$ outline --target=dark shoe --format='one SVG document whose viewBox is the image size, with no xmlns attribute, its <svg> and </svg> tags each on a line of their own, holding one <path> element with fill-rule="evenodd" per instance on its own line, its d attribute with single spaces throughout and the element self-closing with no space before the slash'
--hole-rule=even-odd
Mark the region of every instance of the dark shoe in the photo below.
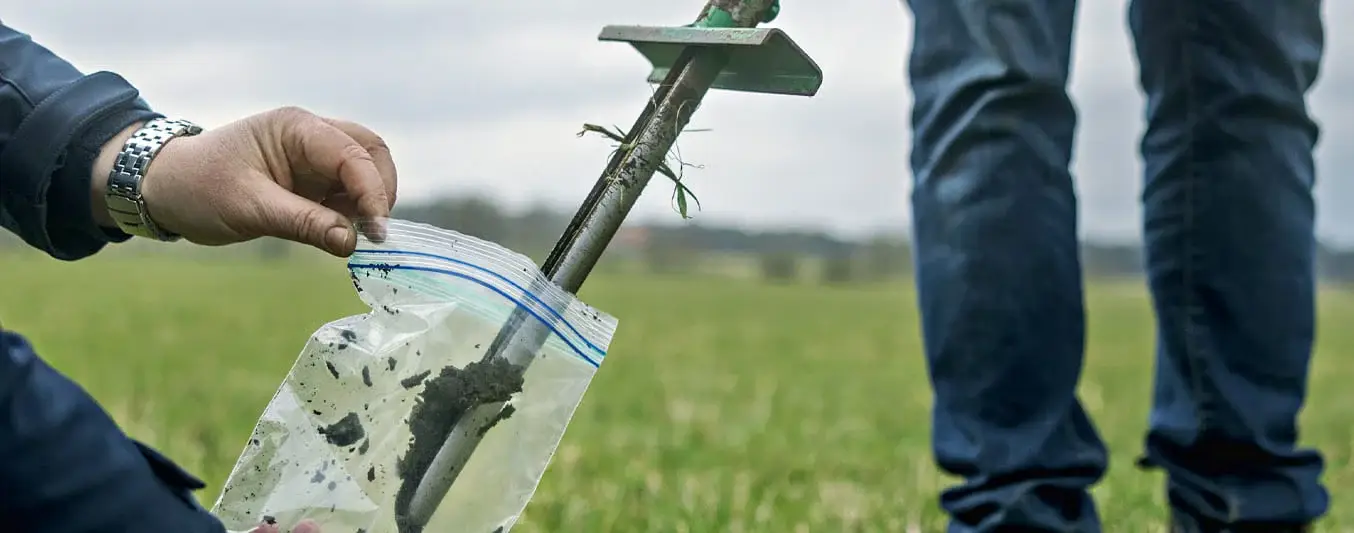
<svg viewBox="0 0 1354 533">
<path fill-rule="evenodd" d="M 1230 526 L 1202 524 L 1194 518 L 1179 514 L 1173 513 L 1172 520 L 1171 533 L 1307 533 L 1311 532 L 1311 525 L 1305 524 L 1255 523 L 1234 525 Z"/>
</svg>

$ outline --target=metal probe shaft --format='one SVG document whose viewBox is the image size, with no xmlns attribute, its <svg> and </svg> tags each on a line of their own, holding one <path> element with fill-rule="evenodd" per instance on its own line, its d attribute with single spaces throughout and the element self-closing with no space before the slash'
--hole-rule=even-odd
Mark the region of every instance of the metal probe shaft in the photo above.
<svg viewBox="0 0 1354 533">
<path fill-rule="evenodd" d="M 728 62 L 727 51 L 717 47 L 687 47 L 641 114 L 541 268 L 552 282 L 572 294 L 579 290 L 718 75 Z M 484 429 L 497 418 L 505 403 L 494 402 L 469 409 L 458 421 L 422 477 L 407 509 L 395 509 L 401 533 L 419 533 L 426 526 L 484 435 Z M 525 372 L 550 334 L 550 328 L 520 308 L 511 315 L 484 358 L 503 357 Z M 731 15 L 733 27 L 756 27 L 774 0 L 709 0 L 696 24 L 704 23 L 711 14 Z M 546 293 L 533 286 L 531 290 L 539 295 Z M 545 302 L 552 307 L 562 302 Z"/>
</svg>

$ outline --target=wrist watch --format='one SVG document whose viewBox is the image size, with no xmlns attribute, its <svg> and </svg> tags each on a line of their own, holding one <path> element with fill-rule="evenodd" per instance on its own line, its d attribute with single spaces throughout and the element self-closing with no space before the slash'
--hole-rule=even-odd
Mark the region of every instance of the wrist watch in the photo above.
<svg viewBox="0 0 1354 533">
<path fill-rule="evenodd" d="M 204 130 L 192 122 L 180 119 L 156 118 L 146 123 L 129 138 L 116 158 L 108 178 L 105 198 L 111 217 L 122 231 L 130 235 L 170 242 L 178 240 L 179 236 L 164 230 L 157 225 L 149 214 L 141 192 L 146 170 L 163 146 L 176 137 L 196 135 Z"/>
</svg>

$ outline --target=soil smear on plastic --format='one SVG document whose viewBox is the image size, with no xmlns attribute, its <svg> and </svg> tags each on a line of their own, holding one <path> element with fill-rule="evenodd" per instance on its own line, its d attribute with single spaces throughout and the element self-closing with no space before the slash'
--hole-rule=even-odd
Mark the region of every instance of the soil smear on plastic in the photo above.
<svg viewBox="0 0 1354 533">
<path fill-rule="evenodd" d="M 350 446 L 365 438 L 365 430 L 356 412 L 350 412 L 341 419 L 333 424 L 318 429 L 319 433 L 332 445 L 340 447 Z"/>
<path fill-rule="evenodd" d="M 415 492 L 432 461 L 455 425 L 468 410 L 483 404 L 509 401 L 514 394 L 522 391 L 524 380 L 522 369 L 501 358 L 494 358 L 487 361 L 472 362 L 463 368 L 446 367 L 435 377 L 427 381 L 425 388 L 419 395 L 409 417 L 409 426 L 413 437 L 408 451 L 397 463 L 401 484 L 395 498 L 396 516 L 406 516 Z M 490 425 L 506 417 L 500 414 Z M 400 524 L 402 531 L 408 530 L 406 524 Z"/>
<path fill-rule="evenodd" d="M 423 383 L 426 378 L 431 375 L 431 371 L 425 371 L 406 378 L 405 378 L 400 381 L 401 386 L 405 389 L 410 389 Z"/>
</svg>

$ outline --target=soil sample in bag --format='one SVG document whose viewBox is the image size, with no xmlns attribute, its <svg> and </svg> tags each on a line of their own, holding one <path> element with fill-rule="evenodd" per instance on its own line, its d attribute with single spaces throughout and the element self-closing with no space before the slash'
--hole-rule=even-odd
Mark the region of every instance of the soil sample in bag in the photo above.
<svg viewBox="0 0 1354 533">
<path fill-rule="evenodd" d="M 419 485 L 438 452 L 457 423 L 467 411 L 484 404 L 509 401 L 515 393 L 521 392 L 524 382 L 523 369 L 502 358 L 493 358 L 486 361 L 473 362 L 462 368 L 446 367 L 436 376 L 427 381 L 412 410 L 408 421 L 412 439 L 408 452 L 397 463 L 401 484 L 396 496 L 395 507 L 397 515 L 405 514 Z"/>
</svg>

